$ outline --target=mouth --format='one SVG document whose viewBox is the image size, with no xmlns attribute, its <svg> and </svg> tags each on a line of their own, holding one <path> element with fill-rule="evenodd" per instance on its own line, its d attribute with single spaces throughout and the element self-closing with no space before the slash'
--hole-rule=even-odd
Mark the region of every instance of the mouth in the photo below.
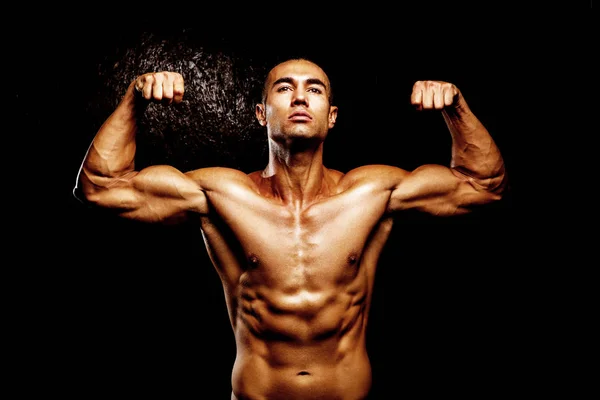
<svg viewBox="0 0 600 400">
<path fill-rule="evenodd" d="M 313 118 L 306 112 L 298 111 L 300 112 L 294 112 L 294 113 L 290 115 L 289 119 L 293 121 L 309 121 Z"/>
</svg>

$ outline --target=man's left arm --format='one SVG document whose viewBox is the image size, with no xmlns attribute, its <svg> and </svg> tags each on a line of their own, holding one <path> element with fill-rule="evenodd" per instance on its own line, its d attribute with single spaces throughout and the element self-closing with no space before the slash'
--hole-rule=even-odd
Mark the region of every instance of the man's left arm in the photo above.
<svg viewBox="0 0 600 400">
<path fill-rule="evenodd" d="M 469 212 L 474 206 L 493 202 L 501 199 L 507 187 L 507 179 L 503 157 L 495 142 L 487 129 L 471 110 L 459 89 L 454 84 L 438 81 L 417 81 L 413 86 L 411 102 L 417 110 L 437 110 L 441 111 L 452 138 L 452 155 L 450 167 L 429 164 L 418 167 L 407 175 L 400 176 L 390 198 L 389 211 L 415 209 L 437 215 L 454 215 Z"/>
<path fill-rule="evenodd" d="M 472 183 L 488 191 L 498 194 L 504 190 L 506 182 L 504 162 L 500 151 L 487 129 L 471 110 L 461 92 L 454 84 L 436 81 L 420 81 L 415 83 L 410 101 L 418 110 L 433 109 L 442 110 L 442 114 L 452 137 L 452 150 L 451 167 L 455 172 L 463 175 Z"/>
</svg>

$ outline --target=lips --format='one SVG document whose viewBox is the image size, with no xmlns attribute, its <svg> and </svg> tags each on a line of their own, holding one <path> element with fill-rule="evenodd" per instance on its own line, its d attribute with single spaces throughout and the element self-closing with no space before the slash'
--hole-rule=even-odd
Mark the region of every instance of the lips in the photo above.
<svg viewBox="0 0 600 400">
<path fill-rule="evenodd" d="M 302 121 L 311 120 L 312 118 L 308 112 L 302 111 L 298 111 L 293 113 L 292 113 L 289 118 L 289 119 L 293 120 L 297 120 Z"/>
</svg>

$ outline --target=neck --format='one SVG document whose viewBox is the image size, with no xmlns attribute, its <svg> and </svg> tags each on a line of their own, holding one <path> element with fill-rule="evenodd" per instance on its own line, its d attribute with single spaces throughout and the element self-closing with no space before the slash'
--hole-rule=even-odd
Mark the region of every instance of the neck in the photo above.
<svg viewBox="0 0 600 400">
<path fill-rule="evenodd" d="M 317 148 L 313 149 L 305 149 L 296 153 L 275 144 L 271 143 L 269 147 L 269 162 L 262 174 L 263 179 L 269 179 L 273 193 L 286 202 L 300 205 L 309 203 L 316 199 L 323 191 L 325 180 L 325 168 L 323 164 L 323 143 L 319 144 Z"/>
</svg>

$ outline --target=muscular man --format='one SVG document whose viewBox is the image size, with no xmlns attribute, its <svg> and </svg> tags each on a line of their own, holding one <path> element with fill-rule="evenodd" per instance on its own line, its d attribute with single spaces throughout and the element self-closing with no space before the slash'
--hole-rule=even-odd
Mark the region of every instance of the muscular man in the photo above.
<svg viewBox="0 0 600 400">
<path fill-rule="evenodd" d="M 139 76 L 128 88 L 121 102 L 97 132 L 82 164 L 77 187 L 87 203 L 109 209 L 123 217 L 148 222 L 170 222 L 193 218 L 199 218 L 207 251 L 221 279 L 236 343 L 236 357 L 232 372 L 232 399 L 337 399 L 354 400 L 367 398 L 372 386 L 372 371 L 366 348 L 366 334 L 377 262 L 397 214 L 410 209 L 441 216 L 461 215 L 502 198 L 507 183 L 502 156 L 488 131 L 470 110 L 459 89 L 451 83 L 435 81 L 416 81 L 410 100 L 417 109 L 434 109 L 442 112 L 452 138 L 452 165 L 424 165 L 412 171 L 385 165 L 364 165 L 345 173 L 323 166 L 323 146 L 329 130 L 335 125 L 339 108 L 331 104 L 331 87 L 327 74 L 317 65 L 305 59 L 292 59 L 274 66 L 265 82 L 261 103 L 256 106 L 256 119 L 267 131 L 269 159 L 265 169 L 248 174 L 230 168 L 212 167 L 183 172 L 166 165 L 150 166 L 138 171 L 135 166 L 137 120 L 143 104 L 181 102 L 184 95 L 183 76 L 174 72 L 156 72 Z"/>
</svg>

